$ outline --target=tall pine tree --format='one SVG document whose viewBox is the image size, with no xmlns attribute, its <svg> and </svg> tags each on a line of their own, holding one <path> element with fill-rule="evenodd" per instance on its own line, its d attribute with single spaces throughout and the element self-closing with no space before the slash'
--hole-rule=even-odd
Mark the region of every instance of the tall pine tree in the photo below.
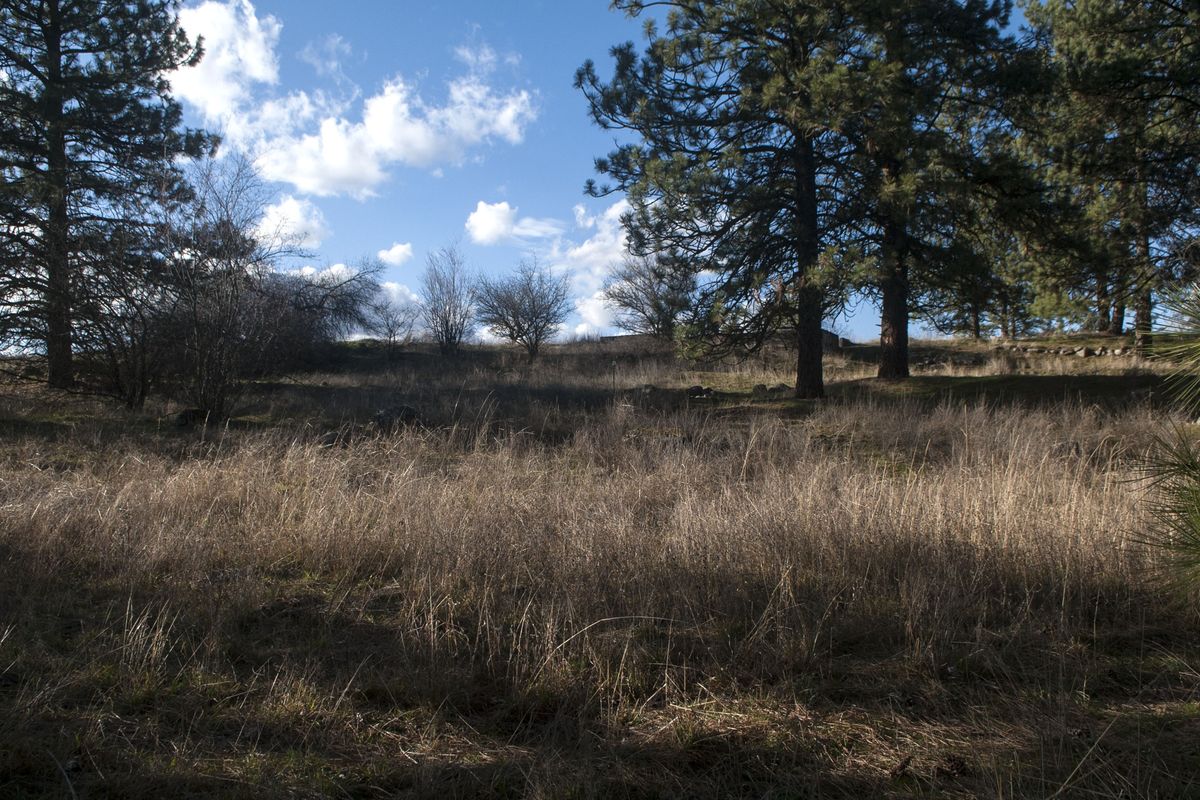
<svg viewBox="0 0 1200 800">
<path fill-rule="evenodd" d="M 1044 128 L 1041 143 L 1052 173 L 1085 210 L 1093 252 L 1101 256 L 1080 271 L 1090 272 L 1095 317 L 1109 316 L 1108 330 L 1122 331 L 1127 301 L 1134 306 L 1137 344 L 1143 351 L 1150 341 L 1154 292 L 1185 275 L 1188 265 L 1179 248 L 1200 225 L 1200 8 L 1195 3 L 1178 0 L 1051 0 L 1030 5 L 1027 12 L 1053 65 L 1058 92 L 1042 110 Z"/>
<path fill-rule="evenodd" d="M 1001 108 L 1014 46 L 1001 35 L 1010 7 L 1004 0 L 862 0 L 854 3 L 862 35 L 848 65 L 858 77 L 860 113 L 847 131 L 856 148 L 862 177 L 856 201 L 862 208 L 862 233 L 875 270 L 868 283 L 878 292 L 881 308 L 879 378 L 902 379 L 909 376 L 909 321 L 923 291 L 957 280 L 944 273 L 970 269 L 959 262 L 961 247 L 953 242 L 969 197 L 996 174 L 987 165 L 986 128 L 999 123 L 989 111 Z M 965 120 L 973 127 L 971 135 L 963 135 Z"/>
<path fill-rule="evenodd" d="M 213 143 L 205 134 L 181 129 L 181 109 L 169 94 L 168 73 L 198 60 L 202 50 L 178 27 L 178 0 L 0 0 L 0 231 L 5 262 L 0 273 L 0 295 L 6 308 L 4 330 L 11 343 L 44 347 L 50 385 L 64 389 L 74 382 L 73 335 L 90 270 L 119 267 L 120 257 L 107 264 L 94 250 L 117 227 L 126 235 L 149 205 L 177 198 L 184 189 L 174 161 L 182 154 L 196 155 Z"/>
<path fill-rule="evenodd" d="M 592 192 L 625 191 L 633 209 L 627 220 L 632 249 L 639 255 L 672 252 L 695 273 L 709 276 L 698 289 L 698 311 L 691 327 L 707 342 L 739 347 L 758 345 L 781 330 L 794 334 L 797 353 L 795 394 L 802 398 L 823 397 L 821 324 L 832 289 L 820 255 L 829 245 L 841 191 L 837 166 L 846 149 L 839 130 L 844 74 L 841 62 L 854 33 L 839 2 L 678 0 L 652 4 L 668 8 L 666 36 L 648 24 L 649 43 L 641 57 L 631 43 L 614 48 L 615 74 L 610 82 L 600 81 L 590 61 L 578 72 L 577 83 L 590 101 L 593 119 L 603 128 L 631 131 L 640 138 L 597 161 L 597 170 L 613 180 L 612 186 L 591 186 Z M 617 0 L 613 6 L 636 16 L 648 5 L 636 0 Z"/>
</svg>

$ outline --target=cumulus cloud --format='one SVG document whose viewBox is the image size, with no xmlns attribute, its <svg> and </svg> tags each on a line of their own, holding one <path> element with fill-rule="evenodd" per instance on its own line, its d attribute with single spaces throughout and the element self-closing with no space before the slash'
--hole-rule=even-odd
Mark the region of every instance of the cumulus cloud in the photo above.
<svg viewBox="0 0 1200 800">
<path fill-rule="evenodd" d="M 398 267 L 410 260 L 413 256 L 413 245 L 410 243 L 394 243 L 391 248 L 380 250 L 377 255 L 380 260 L 389 266 Z"/>
<path fill-rule="evenodd" d="M 439 164 L 461 164 L 471 149 L 497 138 L 516 145 L 523 140 L 525 127 L 535 116 L 532 96 L 527 91 L 499 94 L 478 74 L 471 74 L 450 83 L 448 101 L 443 105 L 429 104 L 406 79 L 397 76 L 385 83 L 380 92 L 364 100 L 361 119 L 354 121 L 340 115 L 322 117 L 316 131 L 267 138 L 257 149 L 259 167 L 267 178 L 291 183 L 302 192 L 319 195 L 347 194 L 361 198 L 370 196 L 388 177 L 387 167 L 395 165 L 433 169 Z"/>
<path fill-rule="evenodd" d="M 330 232 L 323 214 L 310 200 L 296 198 L 290 195 L 285 195 L 276 203 L 267 207 L 259 226 L 259 235 L 272 242 L 295 244 L 305 249 L 317 249 Z"/>
<path fill-rule="evenodd" d="M 578 298 L 574 301 L 575 309 L 582 321 L 574 327 L 574 333 L 578 336 L 595 336 L 611 331 L 614 325 L 614 313 L 608 303 L 603 291 L 599 290 L 589 296 Z"/>
<path fill-rule="evenodd" d="M 419 298 L 417 294 L 406 285 L 394 282 L 385 282 L 380 285 L 380 291 L 384 298 L 390 302 L 402 306 L 419 303 Z"/>
<path fill-rule="evenodd" d="M 197 66 L 183 69 L 171 76 L 173 94 L 198 108 L 208 120 L 227 121 L 248 103 L 255 84 L 275 85 L 278 81 L 278 63 L 275 52 L 282 26 L 278 19 L 268 15 L 260 20 L 250 0 L 206 0 L 200 4 L 182 9 L 179 16 L 181 25 L 190 37 L 203 36 L 204 56 Z"/>
<path fill-rule="evenodd" d="M 554 267 L 571 275 L 573 284 L 578 294 L 586 297 L 599 291 L 625 255 L 627 246 L 627 236 L 621 221 L 623 215 L 631 208 L 624 198 L 597 215 L 588 215 L 583 207 L 577 207 L 575 212 L 577 228 L 592 233 L 585 240 L 577 244 L 569 242 L 558 242 L 548 259 Z"/>
<path fill-rule="evenodd" d="M 319 268 L 311 265 L 292 270 L 286 270 L 287 274 L 298 275 L 319 282 L 335 283 L 347 280 L 357 274 L 357 270 L 343 263 L 338 263 Z"/>
<path fill-rule="evenodd" d="M 561 235 L 565 227 L 557 220 L 545 218 L 518 217 L 518 208 L 510 206 L 507 202 L 491 204 L 481 201 L 477 205 L 476 210 L 469 215 L 465 227 L 472 241 L 478 244 L 491 245 L 514 240 L 528 240 L 552 238 Z"/>
<path fill-rule="evenodd" d="M 491 83 L 498 56 L 487 47 L 459 48 L 459 56 L 467 72 L 447 82 L 443 99 L 433 101 L 415 83 L 398 74 L 387 79 L 378 90 L 363 99 L 357 87 L 338 98 L 322 92 L 293 92 L 279 97 L 262 90 L 278 84 L 277 46 L 282 23 L 270 15 L 260 19 L 250 0 L 207 0 L 181 14 L 187 32 L 204 35 L 207 55 L 197 67 L 183 69 L 171 76 L 176 95 L 201 111 L 208 125 L 222 128 L 229 144 L 252 154 L 264 178 L 292 184 L 299 192 L 321 196 L 348 195 L 362 199 L 373 195 L 394 166 L 430 169 L 465 163 L 473 151 L 497 141 L 515 145 L 523 141 L 527 126 L 536 118 L 535 98 L 528 90 L 500 90 Z M 336 35 L 306 48 L 300 55 L 324 75 L 334 77 L 342 86 L 341 59 L 349 52 L 347 43 Z"/>
</svg>

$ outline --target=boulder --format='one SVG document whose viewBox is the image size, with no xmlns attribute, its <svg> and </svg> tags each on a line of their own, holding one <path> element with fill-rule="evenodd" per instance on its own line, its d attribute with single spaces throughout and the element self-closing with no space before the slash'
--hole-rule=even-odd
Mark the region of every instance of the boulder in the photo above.
<svg viewBox="0 0 1200 800">
<path fill-rule="evenodd" d="M 396 405 L 379 410 L 375 415 L 373 421 L 376 429 L 382 432 L 392 432 L 402 427 L 407 427 L 420 423 L 420 413 L 409 405 Z"/>
<path fill-rule="evenodd" d="M 182 410 L 175 414 L 174 419 L 175 427 L 182 429 L 192 428 L 197 425 L 207 425 L 210 418 L 210 413 L 200 409 L 191 408 Z"/>
<path fill-rule="evenodd" d="M 714 390 L 709 388 L 698 385 L 694 385 L 687 389 L 687 397 L 693 399 L 706 399 L 711 398 L 714 394 Z"/>
</svg>

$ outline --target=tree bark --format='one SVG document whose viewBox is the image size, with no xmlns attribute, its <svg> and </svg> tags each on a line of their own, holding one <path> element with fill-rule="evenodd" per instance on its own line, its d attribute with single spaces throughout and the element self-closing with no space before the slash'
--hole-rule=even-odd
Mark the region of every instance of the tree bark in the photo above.
<svg viewBox="0 0 1200 800">
<path fill-rule="evenodd" d="M 821 324 L 823 313 L 820 290 L 805 286 L 799 292 L 797 303 L 798 320 L 797 325 L 797 363 L 795 397 L 802 399 L 818 399 L 824 397 L 823 370 L 823 336 Z"/>
<path fill-rule="evenodd" d="M 1141 356 L 1148 355 L 1152 342 L 1152 318 L 1153 300 L 1151 290 L 1147 289 L 1139 293 L 1135 303 L 1134 347 L 1136 353 Z"/>
<path fill-rule="evenodd" d="M 796 239 L 798 282 L 795 301 L 797 344 L 797 362 L 795 396 L 801 399 L 818 399 L 824 397 L 823 368 L 823 340 L 821 324 L 824 314 L 821 289 L 812 283 L 811 274 L 819 258 L 818 218 L 815 156 L 812 141 L 802 135 L 797 138 L 796 168 Z"/>
<path fill-rule="evenodd" d="M 1107 333 L 1111 330 L 1112 320 L 1111 316 L 1113 303 L 1107 280 L 1103 275 L 1097 273 L 1096 278 L 1097 289 L 1096 294 L 1097 305 L 1096 328 L 1097 333 Z"/>
<path fill-rule="evenodd" d="M 1153 300 L 1150 280 L 1153 273 L 1151 261 L 1150 243 L 1148 235 L 1143 231 L 1138 235 L 1137 248 L 1139 265 L 1144 272 L 1145 287 L 1139 291 L 1135 301 L 1135 352 L 1140 356 L 1148 356 L 1152 343 L 1152 322 Z"/>
<path fill-rule="evenodd" d="M 1125 329 L 1125 318 L 1127 310 L 1124 298 L 1120 297 L 1113 305 L 1112 312 L 1112 319 L 1110 327 L 1110 333 L 1116 336 L 1120 336 L 1124 335 Z"/>
<path fill-rule="evenodd" d="M 906 253 L 907 221 L 901 209 L 889 206 L 886 210 L 882 230 L 881 254 L 884 273 L 881 282 L 880 360 L 877 377 L 887 380 L 901 380 L 909 378 L 909 279 Z M 882 169 L 884 185 L 895 185 L 900 179 L 900 164 L 893 159 L 886 159 Z"/>
<path fill-rule="evenodd" d="M 899 224 L 888 223 L 884 229 L 883 258 L 885 271 L 881 285 L 882 298 L 881 307 L 880 342 L 881 347 L 878 377 L 887 380 L 901 380 L 909 377 L 909 288 L 908 273 L 903 244 L 904 233 Z"/>
<path fill-rule="evenodd" d="M 45 88 L 46 117 L 47 121 L 48 216 L 45 234 L 46 272 L 46 340 L 48 384 L 56 388 L 69 388 L 74 382 L 72 331 L 72 284 L 70 270 L 68 187 L 68 167 L 65 129 L 61 42 L 62 34 L 58 0 L 46 2 L 47 22 L 43 30 L 47 56 L 47 80 Z"/>
</svg>

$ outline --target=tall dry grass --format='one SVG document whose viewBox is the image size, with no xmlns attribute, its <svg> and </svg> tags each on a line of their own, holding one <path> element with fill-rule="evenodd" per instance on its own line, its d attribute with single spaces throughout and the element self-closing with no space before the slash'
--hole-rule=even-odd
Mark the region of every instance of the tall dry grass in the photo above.
<svg viewBox="0 0 1200 800">
<path fill-rule="evenodd" d="M 1168 796 L 1173 787 L 1192 792 L 1198 642 L 1196 608 L 1158 583 L 1156 552 L 1141 545 L 1140 487 L 1129 480 L 1160 421 L 1146 405 L 1112 411 L 1077 402 L 1040 407 L 854 399 L 831 402 L 795 419 L 722 408 L 669 409 L 619 396 L 570 408 L 532 394 L 519 403 L 526 424 L 502 424 L 483 375 L 458 377 L 465 389 L 439 425 L 325 448 L 303 427 L 211 432 L 200 441 L 142 436 L 51 441 L 34 433 L 15 434 L 0 461 L 0 704 L 0 794 L 119 796 L 672 796 Z M 401 373 L 371 390 L 407 396 L 423 391 Z M 327 377 L 325 389 L 353 391 L 350 379 Z M 268 402 L 304 408 L 304 394 Z M 543 435 L 551 412 L 562 435 Z"/>
</svg>

